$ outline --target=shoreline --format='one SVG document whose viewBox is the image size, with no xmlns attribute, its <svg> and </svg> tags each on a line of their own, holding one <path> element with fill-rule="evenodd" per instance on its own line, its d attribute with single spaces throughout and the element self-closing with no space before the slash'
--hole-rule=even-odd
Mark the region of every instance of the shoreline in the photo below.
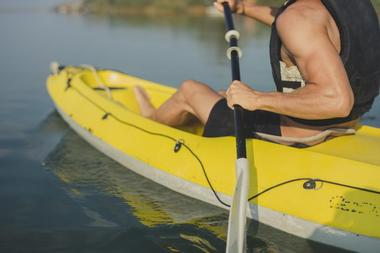
<svg viewBox="0 0 380 253">
<path fill-rule="evenodd" d="M 156 3 L 130 3 L 131 0 L 127 0 L 123 3 L 113 5 L 106 2 L 97 3 L 97 2 L 89 0 L 74 0 L 57 5 L 53 8 L 55 12 L 68 15 L 73 14 L 86 14 L 117 15 L 121 16 L 124 15 L 182 15 L 197 16 L 201 15 L 218 16 L 217 12 L 211 3 L 209 4 L 192 3 L 178 2 L 174 5 L 169 2 L 163 1 L 160 4 Z M 372 4 L 380 18 L 380 0 L 371 0 Z M 275 0 L 266 2 L 268 3 L 266 4 L 277 5 L 282 1 Z M 264 1 L 261 0 L 248 0 L 248 1 L 260 3 Z"/>
<path fill-rule="evenodd" d="M 193 4 L 189 5 L 183 4 L 172 5 L 168 4 L 123 4 L 113 5 L 105 3 L 89 3 L 84 0 L 77 1 L 73 1 L 61 4 L 55 7 L 54 11 L 61 14 L 86 14 L 117 15 L 186 15 L 195 15 L 195 16 L 208 14 L 212 13 L 214 9 L 212 5 L 198 4 Z"/>
</svg>

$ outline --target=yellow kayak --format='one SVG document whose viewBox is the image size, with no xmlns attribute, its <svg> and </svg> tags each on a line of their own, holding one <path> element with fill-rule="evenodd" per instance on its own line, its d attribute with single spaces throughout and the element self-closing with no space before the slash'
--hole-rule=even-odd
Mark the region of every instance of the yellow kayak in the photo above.
<svg viewBox="0 0 380 253">
<path fill-rule="evenodd" d="M 157 107 L 175 92 L 174 88 L 169 87 L 111 70 L 96 70 L 90 67 L 69 67 L 60 68 L 47 79 L 47 89 L 60 115 L 76 132 L 93 146 L 129 169 L 177 192 L 225 208 L 229 208 L 235 182 L 235 164 L 236 156 L 234 137 L 202 138 L 202 126 L 195 125 L 177 129 L 152 121 L 141 116 L 137 102 L 134 96 L 133 87 L 139 85 L 145 89 Z M 376 252 L 380 247 L 380 129 L 362 125 L 355 134 L 336 138 L 312 147 L 300 149 L 255 139 L 247 139 L 247 154 L 250 162 L 249 217 L 296 236 L 355 251 L 366 252 Z"/>
</svg>

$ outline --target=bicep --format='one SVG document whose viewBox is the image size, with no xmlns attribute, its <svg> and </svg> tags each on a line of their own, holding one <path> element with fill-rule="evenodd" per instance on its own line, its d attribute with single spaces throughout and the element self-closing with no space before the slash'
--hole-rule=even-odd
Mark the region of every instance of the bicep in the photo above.
<svg viewBox="0 0 380 253">
<path fill-rule="evenodd" d="M 279 34 L 284 46 L 289 54 L 295 61 L 307 84 L 315 85 L 318 90 L 327 95 L 336 95 L 351 96 L 352 92 L 345 69 L 338 52 L 329 37 L 325 27 L 321 25 L 306 21 L 301 23 L 299 22 L 293 24 L 291 19 L 288 24 L 282 24 L 287 25 L 286 28 L 279 26 Z"/>
</svg>

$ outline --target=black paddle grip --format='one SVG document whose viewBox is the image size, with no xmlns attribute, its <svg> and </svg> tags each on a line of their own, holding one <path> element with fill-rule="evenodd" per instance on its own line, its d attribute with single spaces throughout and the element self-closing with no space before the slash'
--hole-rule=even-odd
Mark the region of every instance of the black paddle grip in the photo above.
<svg viewBox="0 0 380 253">
<path fill-rule="evenodd" d="M 234 25 L 231 11 L 230 7 L 227 1 L 223 2 L 222 4 L 224 8 L 225 23 L 226 25 L 227 30 L 232 30 L 234 29 Z"/>
<path fill-rule="evenodd" d="M 236 141 L 237 154 L 237 158 L 247 158 L 246 151 L 246 147 L 245 132 L 243 126 L 243 119 L 244 111 L 242 107 L 238 105 L 234 105 L 234 121 Z M 231 53 L 231 61 L 232 81 L 240 81 L 241 79 L 240 73 L 239 58 L 238 52 L 234 49 Z M 222 4 L 224 8 L 225 23 L 227 32 L 234 29 L 234 25 L 231 10 L 228 2 L 223 2 Z M 232 37 L 229 42 L 229 47 L 238 47 L 238 38 Z"/>
</svg>

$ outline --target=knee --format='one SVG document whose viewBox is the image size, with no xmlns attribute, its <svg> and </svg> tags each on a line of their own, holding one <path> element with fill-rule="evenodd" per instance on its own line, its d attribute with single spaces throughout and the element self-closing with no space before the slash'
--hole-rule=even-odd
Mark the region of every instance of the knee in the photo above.
<svg viewBox="0 0 380 253">
<path fill-rule="evenodd" d="M 203 88 L 200 86 L 204 85 L 196 81 L 192 80 L 185 80 L 181 85 L 179 89 L 180 93 L 182 94 L 185 99 L 193 96 L 193 94 Z"/>
<path fill-rule="evenodd" d="M 192 89 L 194 89 L 195 85 L 196 82 L 193 80 L 188 80 L 184 81 L 181 85 L 179 89 L 183 94 L 191 92 Z"/>
</svg>

